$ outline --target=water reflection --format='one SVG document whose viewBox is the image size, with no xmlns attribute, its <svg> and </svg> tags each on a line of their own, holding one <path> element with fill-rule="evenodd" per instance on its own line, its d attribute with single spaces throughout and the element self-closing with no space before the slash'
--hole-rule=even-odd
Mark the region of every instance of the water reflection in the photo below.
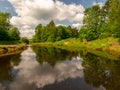
<svg viewBox="0 0 120 90">
<path fill-rule="evenodd" d="M 10 55 L 6 57 L 7 56 L 0 57 L 0 83 L 3 82 L 12 81 L 14 77 L 12 76 L 12 72 L 11 72 L 13 67 L 18 65 L 21 60 L 20 59 L 20 53 L 17 54 L 11 55 Z"/>
<path fill-rule="evenodd" d="M 44 86 L 52 84 L 61 82 L 67 79 L 74 79 L 78 77 L 81 78 L 83 77 L 83 75 L 81 63 L 82 63 L 80 58 L 76 57 L 78 58 L 71 58 L 71 61 L 67 61 L 59 62 L 56 61 L 56 65 L 55 63 L 54 68 L 47 61 L 42 63 L 41 65 L 35 60 L 36 58 L 34 57 L 36 57 L 34 52 L 29 48 L 29 49 L 25 51 L 20 55 L 22 55 L 21 58 L 22 60 L 18 66 L 13 68 L 13 71 L 19 70 L 19 72 L 17 73 L 15 81 L 12 82 L 9 86 L 10 90 L 16 90 L 14 89 L 21 90 L 28 90 L 32 88 L 39 88 L 44 87 Z M 35 89 L 32 89 L 33 90 Z"/>
<path fill-rule="evenodd" d="M 112 61 L 106 58 L 99 57 L 90 53 L 84 52 L 82 51 L 78 53 L 79 52 L 72 52 L 65 50 L 52 47 L 42 47 L 38 46 L 29 48 L 20 54 L 18 54 L 11 56 L 4 57 L 0 58 L 0 74 L 0 90 L 115 90 L 119 89 L 120 85 L 120 69 L 119 71 L 120 66 L 120 62 L 118 61 Z"/>
<path fill-rule="evenodd" d="M 84 60 L 82 64 L 82 66 L 85 68 L 83 69 L 86 83 L 87 83 L 93 86 L 99 88 L 97 87 L 104 86 L 102 87 L 106 88 L 106 90 L 118 90 L 120 86 L 120 61 L 115 61 L 107 59 L 108 58 L 99 57 L 90 53 L 86 53 L 86 54 L 81 53 L 81 56 Z"/>
<path fill-rule="evenodd" d="M 43 64 L 41 63 L 47 62 L 52 66 L 54 66 L 56 63 L 57 62 L 61 61 L 70 60 L 74 57 L 77 57 L 78 56 L 78 52 L 72 52 L 62 49 L 51 47 L 38 46 L 34 47 L 34 45 L 32 48 L 33 50 L 36 54 L 36 59 L 39 63 Z"/>
</svg>

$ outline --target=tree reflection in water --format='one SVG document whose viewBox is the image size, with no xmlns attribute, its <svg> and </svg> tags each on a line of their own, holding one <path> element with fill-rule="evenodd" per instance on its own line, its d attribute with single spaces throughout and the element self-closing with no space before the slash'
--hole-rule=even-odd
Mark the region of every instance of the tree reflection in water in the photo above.
<svg viewBox="0 0 120 90">
<path fill-rule="evenodd" d="M 67 50 L 52 47 L 48 47 L 32 46 L 20 54 L 11 55 L 3 57 L 0 57 L 0 90 L 6 90 L 6 88 L 8 88 L 7 90 L 56 90 L 106 90 L 119 90 L 120 84 L 120 61 L 116 61 L 110 60 L 109 59 L 97 56 L 86 51 L 79 51 L 81 52 L 74 51 L 74 52 Z"/>
<path fill-rule="evenodd" d="M 94 86 L 94 87 L 98 87 L 102 86 L 106 88 L 106 90 L 118 90 L 120 86 L 120 61 L 109 60 L 109 59 L 97 56 L 90 53 L 87 53 L 81 52 L 81 57 L 83 58 L 83 62 L 82 65 L 84 68 L 83 70 L 85 78 L 86 83 L 87 83 Z"/>
<path fill-rule="evenodd" d="M 13 67 L 18 65 L 21 60 L 20 57 L 21 57 L 20 53 L 17 54 L 5 56 L 0 57 L 0 83 L 5 81 L 9 81 L 13 80 L 14 76 L 13 78 L 12 72 L 12 69 Z"/>
<path fill-rule="evenodd" d="M 78 56 L 78 52 L 71 52 L 66 50 L 53 47 L 51 47 L 37 46 L 33 47 L 35 46 L 31 47 L 36 54 L 36 60 L 41 64 L 44 62 L 46 62 L 53 66 L 57 63 L 56 62 L 68 60 L 70 60 L 74 57 L 77 57 Z"/>
</svg>

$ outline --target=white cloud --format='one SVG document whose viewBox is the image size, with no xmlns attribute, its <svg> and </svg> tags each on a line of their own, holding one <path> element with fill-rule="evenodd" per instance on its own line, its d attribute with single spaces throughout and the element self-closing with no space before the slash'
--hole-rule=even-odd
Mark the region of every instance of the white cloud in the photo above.
<svg viewBox="0 0 120 90">
<path fill-rule="evenodd" d="M 26 36 L 31 36 L 32 31 L 34 27 L 40 23 L 45 24 L 47 24 L 51 19 L 60 21 L 67 20 L 72 23 L 77 22 L 77 23 L 81 23 L 81 22 L 83 18 L 84 14 L 83 15 L 84 7 L 82 5 L 70 4 L 68 5 L 62 2 L 57 0 L 57 1 L 54 2 L 53 0 L 8 0 L 13 6 L 14 7 L 16 12 L 19 15 L 17 16 L 13 16 L 11 19 L 11 23 L 19 28 L 20 28 L 21 33 L 25 32 L 24 33 L 24 35 L 22 33 L 22 36 Z M 23 29 L 24 25 L 25 27 L 26 25 L 30 27 L 31 28 L 25 28 L 25 30 Z M 30 33 L 27 32 L 29 32 L 30 31 Z M 30 34 L 30 35 L 27 35 L 29 34 Z"/>
<path fill-rule="evenodd" d="M 80 23 L 76 23 L 71 25 L 74 27 L 79 28 L 83 25 Z"/>
</svg>

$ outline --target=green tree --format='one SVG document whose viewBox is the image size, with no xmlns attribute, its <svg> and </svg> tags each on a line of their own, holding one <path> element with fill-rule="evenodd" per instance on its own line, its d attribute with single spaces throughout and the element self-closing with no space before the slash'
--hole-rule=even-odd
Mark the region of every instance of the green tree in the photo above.
<svg viewBox="0 0 120 90">
<path fill-rule="evenodd" d="M 35 28 L 35 32 L 34 41 L 36 42 L 40 42 L 41 40 L 42 27 L 42 24 L 40 24 Z"/>
<path fill-rule="evenodd" d="M 33 42 L 47 42 L 45 41 L 53 42 L 68 38 L 73 37 L 77 37 L 78 36 L 78 32 L 76 28 L 72 28 L 71 26 L 66 27 L 64 26 L 56 26 L 53 20 L 51 20 L 47 25 L 43 27 L 40 23 L 35 29 L 35 34 L 33 38 Z"/>
<path fill-rule="evenodd" d="M 6 30 L 6 31 L 10 29 L 11 26 L 9 21 L 10 15 L 11 14 L 7 13 L 0 12 L 0 30 Z"/>
<path fill-rule="evenodd" d="M 0 41 L 6 41 L 10 39 L 10 38 L 7 31 L 3 30 L 0 30 Z"/>
<path fill-rule="evenodd" d="M 8 29 L 9 31 L 10 26 L 11 26 L 9 21 L 10 15 L 11 14 L 7 13 L 0 12 L 0 41 L 9 40 Z"/>
<path fill-rule="evenodd" d="M 111 31 L 113 34 L 113 36 L 120 38 L 120 0 L 112 0 L 110 9 L 108 15 L 109 19 L 109 23 Z"/>
<path fill-rule="evenodd" d="M 74 37 L 78 38 L 78 32 L 77 28 L 73 28 L 71 29 L 72 35 L 72 37 Z"/>
<path fill-rule="evenodd" d="M 109 13 L 112 1 L 113 0 L 107 0 L 104 6 L 102 7 L 101 12 L 102 17 L 103 21 L 103 25 L 101 26 L 100 33 L 101 31 L 99 38 L 104 38 L 112 36 L 112 34 L 110 28 L 111 25 L 107 22 L 109 22 L 108 12 Z"/>
<path fill-rule="evenodd" d="M 72 27 L 70 26 L 69 25 L 66 29 L 66 38 L 68 38 L 72 37 L 72 30 L 71 32 Z"/>
<path fill-rule="evenodd" d="M 29 39 L 26 37 L 22 37 L 20 41 L 23 43 L 28 44 L 29 44 Z"/>
<path fill-rule="evenodd" d="M 48 32 L 47 32 L 48 34 L 47 42 L 48 41 L 52 41 L 53 42 L 57 40 L 55 40 L 56 38 L 56 29 L 55 24 L 53 20 L 49 21 L 51 22 L 46 26 L 46 28 Z M 50 31 L 48 31 L 48 30 L 49 30 Z"/>
<path fill-rule="evenodd" d="M 84 11 L 85 17 L 84 15 L 83 25 L 80 31 L 79 30 L 80 40 L 86 39 L 87 41 L 94 40 L 98 38 L 99 38 L 99 36 L 101 32 L 100 31 L 100 26 L 101 28 L 103 21 L 102 23 L 102 18 L 100 6 L 98 5 L 96 5 L 89 8 L 86 8 L 85 13 Z"/>
<path fill-rule="evenodd" d="M 12 41 L 13 39 L 13 41 L 16 40 L 20 40 L 20 33 L 18 29 L 19 28 L 14 27 L 10 29 L 9 34 L 9 35 Z"/>
<path fill-rule="evenodd" d="M 109 11 L 111 6 L 112 0 L 107 0 L 105 4 L 102 8 L 102 15 L 104 19 L 104 22 L 108 23 L 108 18 L 109 20 L 108 15 Z"/>
<path fill-rule="evenodd" d="M 67 34 L 66 27 L 61 25 L 56 27 L 57 32 L 57 36 L 56 41 L 63 40 L 61 39 L 66 39 L 67 38 Z"/>
</svg>

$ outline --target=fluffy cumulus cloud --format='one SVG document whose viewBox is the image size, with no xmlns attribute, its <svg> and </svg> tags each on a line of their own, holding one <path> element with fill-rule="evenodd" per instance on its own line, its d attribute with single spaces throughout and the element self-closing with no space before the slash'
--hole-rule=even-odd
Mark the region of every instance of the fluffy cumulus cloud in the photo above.
<svg viewBox="0 0 120 90">
<path fill-rule="evenodd" d="M 17 14 L 17 16 L 13 16 L 11 19 L 11 23 L 19 28 L 21 32 L 22 36 L 29 36 L 29 37 L 33 35 L 34 33 L 34 27 L 40 23 L 45 24 L 43 25 L 47 24 L 50 20 L 61 21 L 67 20 L 68 21 L 71 23 L 77 23 L 81 24 L 82 22 L 82 21 L 84 14 L 83 15 L 84 7 L 82 5 L 70 4 L 68 5 L 58 0 L 55 1 L 51 0 L 8 0 L 13 6 L 14 7 Z M 60 24 L 62 23 L 58 23 L 56 24 Z M 75 24 L 74 26 L 76 26 Z"/>
</svg>

